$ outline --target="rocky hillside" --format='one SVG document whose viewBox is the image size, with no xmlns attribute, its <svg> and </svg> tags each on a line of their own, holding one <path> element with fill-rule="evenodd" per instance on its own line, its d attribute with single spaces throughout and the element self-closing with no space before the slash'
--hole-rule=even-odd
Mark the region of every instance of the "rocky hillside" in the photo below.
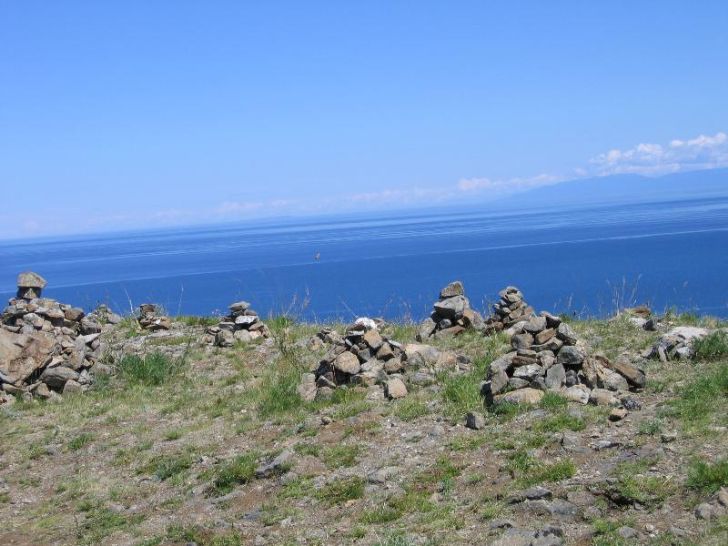
<svg viewBox="0 0 728 546">
<path fill-rule="evenodd" d="M 39 301 L 40 293 L 22 293 L 3 316 L 0 343 L 0 435 L 0 544 L 229 545 L 417 545 L 456 544 L 531 545 L 728 544 L 728 335 L 719 321 L 687 315 L 655 317 L 642 308 L 602 321 L 577 321 L 533 311 L 514 287 L 503 291 L 497 314 L 483 319 L 471 310 L 460 285 L 444 288 L 429 323 L 413 326 L 363 318 L 352 324 L 300 324 L 287 316 L 261 321 L 245 302 L 236 303 L 224 318 L 166 317 L 154 306 L 144 306 L 137 317 L 120 318 L 103 310 L 86 316 L 71 306 Z"/>
</svg>

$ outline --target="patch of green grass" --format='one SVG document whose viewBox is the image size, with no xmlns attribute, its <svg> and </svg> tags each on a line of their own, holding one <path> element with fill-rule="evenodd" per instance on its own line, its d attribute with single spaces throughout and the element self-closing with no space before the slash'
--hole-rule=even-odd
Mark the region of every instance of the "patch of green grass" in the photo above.
<svg viewBox="0 0 728 546">
<path fill-rule="evenodd" d="M 174 543 L 190 544 L 191 543 L 201 546 L 242 546 L 246 543 L 241 535 L 235 531 L 228 531 L 221 533 L 216 533 L 198 526 L 187 526 L 176 524 L 167 528 L 166 539 Z"/>
<path fill-rule="evenodd" d="M 576 473 L 576 466 L 570 459 L 549 464 L 542 464 L 529 470 L 529 472 L 519 478 L 519 482 L 525 487 L 536 485 L 547 482 L 558 482 L 568 478 L 573 477 Z"/>
<path fill-rule="evenodd" d="M 118 367 L 120 375 L 129 383 L 150 386 L 156 386 L 161 385 L 180 372 L 182 365 L 182 361 L 173 361 L 162 353 L 157 352 L 141 357 L 137 355 L 125 355 L 119 362 Z"/>
<path fill-rule="evenodd" d="M 582 418 L 571 414 L 567 412 L 563 411 L 555 415 L 536 421 L 532 428 L 538 432 L 557 432 L 565 430 L 569 430 L 577 432 L 586 429 L 586 424 Z"/>
<path fill-rule="evenodd" d="M 162 481 L 164 481 L 183 473 L 191 467 L 194 461 L 193 455 L 189 452 L 184 452 L 158 455 L 151 460 L 143 469 L 148 472 L 150 471 Z"/>
<path fill-rule="evenodd" d="M 527 408 L 523 405 L 510 402 L 504 401 L 502 402 L 498 402 L 487 408 L 490 414 L 497 417 L 502 421 L 507 421 L 524 412 Z"/>
<path fill-rule="evenodd" d="M 700 460 L 696 460 L 691 463 L 688 472 L 687 486 L 707 494 L 711 494 L 716 492 L 722 487 L 728 487 L 728 458 L 721 458 L 712 463 Z"/>
<path fill-rule="evenodd" d="M 480 384 L 483 377 L 471 372 L 466 374 L 454 374 L 446 375 L 442 380 L 442 388 L 441 393 L 444 405 L 445 415 L 452 419 L 462 419 L 468 412 L 472 412 L 480 411 L 483 406 L 483 400 L 480 394 Z"/>
<path fill-rule="evenodd" d="M 394 411 L 394 414 L 403 421 L 408 422 L 431 413 L 425 401 L 413 396 L 409 396 L 397 401 Z"/>
<path fill-rule="evenodd" d="M 662 422 L 658 419 L 651 419 L 651 420 L 640 423 L 638 430 L 638 434 L 653 436 L 658 434 L 662 432 Z"/>
<path fill-rule="evenodd" d="M 569 401 L 563 396 L 557 393 L 551 391 L 547 391 L 544 395 L 539 404 L 541 408 L 551 411 L 560 410 L 567 408 Z"/>
<path fill-rule="evenodd" d="M 597 546 L 625 546 L 629 543 L 616 532 L 620 528 L 620 524 L 603 519 L 595 519 L 592 523 L 594 533 L 594 537 L 592 541 L 592 545 Z"/>
<path fill-rule="evenodd" d="M 220 317 L 210 316 L 199 316 L 184 315 L 180 316 L 173 317 L 173 321 L 184 325 L 193 327 L 196 326 L 205 326 L 205 327 L 217 325 L 220 321 Z"/>
<path fill-rule="evenodd" d="M 356 400 L 341 405 L 336 408 L 332 415 L 335 420 L 342 420 L 350 418 L 365 412 L 371 409 L 372 405 L 368 402 L 364 400 Z"/>
<path fill-rule="evenodd" d="M 469 451 L 477 449 L 483 446 L 489 440 L 488 436 L 481 434 L 477 435 L 468 433 L 469 434 L 464 434 L 454 437 L 448 444 L 449 449 L 456 451 Z"/>
<path fill-rule="evenodd" d="M 302 442 L 294 445 L 294 451 L 301 455 L 306 455 L 310 456 L 319 457 L 321 452 L 321 448 L 318 444 L 306 442 Z"/>
<path fill-rule="evenodd" d="M 483 503 L 480 508 L 479 513 L 480 516 L 483 520 L 488 521 L 500 517 L 504 514 L 505 510 L 503 503 L 498 501 L 488 500 Z"/>
<path fill-rule="evenodd" d="M 212 490 L 215 495 L 220 496 L 230 493 L 236 486 L 247 483 L 254 477 L 257 464 L 257 454 L 253 452 L 247 452 L 222 465 L 219 469 L 212 485 Z"/>
<path fill-rule="evenodd" d="M 615 487 L 618 494 L 627 501 L 647 506 L 660 506 L 666 498 L 676 491 L 676 485 L 669 477 L 649 474 L 649 470 L 657 461 L 653 458 L 645 458 L 635 461 L 622 463 L 616 467 L 615 474 L 617 481 Z"/>
<path fill-rule="evenodd" d="M 90 433 L 85 432 L 77 435 L 70 440 L 67 445 L 69 450 L 73 451 L 77 451 L 89 444 L 93 440 L 94 436 Z"/>
<path fill-rule="evenodd" d="M 695 340 L 693 344 L 693 348 L 695 352 L 695 358 L 701 360 L 714 360 L 723 357 L 728 356 L 728 332 L 718 330 L 700 339 Z"/>
<path fill-rule="evenodd" d="M 260 384 L 256 389 L 257 400 L 257 410 L 262 417 L 279 416 L 302 408 L 304 403 L 297 391 L 301 376 L 302 370 L 298 365 L 287 358 L 279 358 L 263 377 Z"/>
<path fill-rule="evenodd" d="M 357 477 L 338 479 L 327 484 L 315 492 L 316 498 L 325 503 L 332 506 L 342 504 L 350 500 L 362 498 L 364 494 L 365 483 L 363 478 Z"/>
<path fill-rule="evenodd" d="M 297 499 L 304 498 L 310 495 L 312 488 L 311 484 L 312 482 L 311 478 L 306 476 L 300 476 L 286 483 L 279 494 L 280 498 L 286 499 L 289 498 Z"/>
<path fill-rule="evenodd" d="M 322 458 L 325 464 L 330 468 L 351 467 L 356 463 L 356 459 L 360 451 L 360 446 L 357 444 L 351 444 L 349 445 L 338 445 L 325 449 L 322 453 Z"/>
<path fill-rule="evenodd" d="M 403 514 L 401 510 L 396 507 L 386 503 L 385 503 L 363 512 L 359 519 L 360 522 L 364 524 L 377 524 L 390 523 L 402 517 Z"/>
<path fill-rule="evenodd" d="M 545 463 L 536 459 L 530 455 L 524 448 L 515 452 L 510 458 L 506 466 L 506 468 L 516 480 L 520 487 L 528 487 L 547 482 L 557 482 L 572 477 L 576 474 L 576 467 L 571 460 L 563 460 L 552 463 Z"/>
<path fill-rule="evenodd" d="M 100 504 L 89 502 L 84 502 L 79 505 L 78 510 L 85 513 L 85 517 L 78 529 L 78 538 L 80 543 L 92 545 L 99 544 L 106 537 L 119 530 L 128 528 L 139 523 L 143 520 L 143 516 L 139 514 L 131 516 L 127 516 L 114 512 Z"/>
<path fill-rule="evenodd" d="M 184 435 L 184 430 L 180 428 L 175 428 L 169 430 L 165 432 L 164 437 L 165 441 L 172 441 L 180 439 Z"/>
<path fill-rule="evenodd" d="M 694 380 L 680 390 L 680 396 L 675 400 L 670 401 L 670 408 L 667 412 L 668 415 L 679 418 L 687 427 L 704 425 L 710 422 L 713 416 L 717 414 L 725 419 L 726 402 L 728 402 L 728 362 L 721 362 L 717 366 L 696 372 L 696 376 Z"/>
<path fill-rule="evenodd" d="M 27 457 L 32 460 L 35 460 L 39 458 L 48 454 L 47 447 L 42 443 L 37 442 L 33 442 L 28 446 L 27 451 Z"/>
</svg>

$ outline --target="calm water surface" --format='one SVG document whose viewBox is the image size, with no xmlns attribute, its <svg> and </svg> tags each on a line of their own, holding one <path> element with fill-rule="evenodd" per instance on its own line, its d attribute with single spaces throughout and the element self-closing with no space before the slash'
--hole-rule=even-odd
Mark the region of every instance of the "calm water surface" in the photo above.
<svg viewBox="0 0 728 546">
<path fill-rule="evenodd" d="M 539 309 L 594 315 L 610 313 L 620 301 L 647 303 L 661 311 L 669 307 L 726 317 L 728 313 L 728 197 L 687 201 L 509 213 L 479 212 L 360 216 L 143 232 L 51 240 L 0 243 L 0 297 L 7 299 L 13 294 L 16 274 L 23 270 L 36 270 L 50 281 L 45 295 L 88 308 L 102 301 L 125 313 L 133 305 L 148 301 L 162 303 L 171 314 L 210 314 L 224 310 L 233 300 L 246 299 L 263 315 L 289 310 L 308 319 L 349 319 L 355 315 L 422 318 L 428 313 L 440 287 L 453 279 L 461 279 L 474 306 L 483 309 L 508 283 L 520 286 L 529 302 Z"/>
</svg>

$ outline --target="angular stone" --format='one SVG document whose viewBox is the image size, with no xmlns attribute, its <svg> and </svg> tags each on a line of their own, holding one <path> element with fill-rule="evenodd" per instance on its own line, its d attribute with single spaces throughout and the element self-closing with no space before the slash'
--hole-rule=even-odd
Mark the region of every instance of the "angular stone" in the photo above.
<svg viewBox="0 0 728 546">
<path fill-rule="evenodd" d="M 252 305 L 248 302 L 244 301 L 240 301 L 234 303 L 229 306 L 229 309 L 233 314 L 242 313 L 249 309 Z"/>
<path fill-rule="evenodd" d="M 469 305 L 468 300 L 463 296 L 456 296 L 444 300 L 436 302 L 433 307 L 438 316 L 444 318 L 448 318 L 452 320 L 456 320 L 462 317 L 464 311 Z"/>
<path fill-rule="evenodd" d="M 365 333 L 363 340 L 372 350 L 377 351 L 382 345 L 384 341 L 382 337 L 376 329 L 372 329 Z"/>
<path fill-rule="evenodd" d="M 35 372 L 44 366 L 49 360 L 55 345 L 54 340 L 48 336 L 34 332 L 27 334 L 15 334 L 0 328 L 0 374 L 3 382 L 17 384 L 25 381 Z"/>
<path fill-rule="evenodd" d="M 563 396 L 569 400 L 585 405 L 589 402 L 590 397 L 591 393 L 590 389 L 583 385 L 577 384 L 564 389 L 560 392 Z"/>
<path fill-rule="evenodd" d="M 615 408 L 610 412 L 609 417 L 609 421 L 619 421 L 623 419 L 628 415 L 628 411 L 623 408 Z"/>
<path fill-rule="evenodd" d="M 619 401 L 612 392 L 604 389 L 597 388 L 592 390 L 589 398 L 589 402 L 594 405 L 603 406 L 609 406 L 616 407 L 620 405 Z"/>
<path fill-rule="evenodd" d="M 409 343 L 404 346 L 404 353 L 408 365 L 418 367 L 427 367 L 436 365 L 437 362 L 440 356 L 440 350 L 432 346 L 423 344 Z"/>
<path fill-rule="evenodd" d="M 516 367 L 513 373 L 514 377 L 526 379 L 533 379 L 543 374 L 543 368 L 537 364 L 529 364 L 522 366 Z"/>
<path fill-rule="evenodd" d="M 418 327 L 416 338 L 420 341 L 424 341 L 433 334 L 437 325 L 436 325 L 435 321 L 430 318 L 426 318 Z"/>
<path fill-rule="evenodd" d="M 556 364 L 547 369 L 546 374 L 545 383 L 547 388 L 551 390 L 557 390 L 565 383 L 566 377 L 564 366 L 560 364 Z"/>
<path fill-rule="evenodd" d="M 538 353 L 538 361 L 546 370 L 552 366 L 556 363 L 556 358 L 553 352 L 545 350 Z"/>
<path fill-rule="evenodd" d="M 616 362 L 611 363 L 609 367 L 621 375 L 633 386 L 639 389 L 645 388 L 646 382 L 646 376 L 643 372 L 628 362 L 621 360 L 617 360 Z"/>
<path fill-rule="evenodd" d="M 553 329 L 558 328 L 562 321 L 561 318 L 546 311 L 543 311 L 539 314 L 546 319 L 547 323 L 547 327 Z"/>
<path fill-rule="evenodd" d="M 533 343 L 534 339 L 532 335 L 528 333 L 525 333 L 513 336 L 511 340 L 511 346 L 515 349 L 530 349 Z"/>
<path fill-rule="evenodd" d="M 23 272 L 18 275 L 17 280 L 17 288 L 29 288 L 38 289 L 42 290 L 47 285 L 47 281 L 43 277 L 36 273 L 32 272 Z"/>
<path fill-rule="evenodd" d="M 340 371 L 352 375 L 358 373 L 360 370 L 360 362 L 356 355 L 352 354 L 351 352 L 345 351 L 337 356 L 334 362 L 334 367 Z"/>
<path fill-rule="evenodd" d="M 501 393 L 505 389 L 508 384 L 509 378 L 506 372 L 502 370 L 498 370 L 492 374 L 490 379 L 491 385 L 491 391 L 493 395 Z"/>
<path fill-rule="evenodd" d="M 542 399 L 544 395 L 543 391 L 531 388 L 523 388 L 508 393 L 497 395 L 494 399 L 498 402 L 506 402 L 520 404 L 536 404 Z"/>
<path fill-rule="evenodd" d="M 63 387 L 62 393 L 65 395 L 68 394 L 75 394 L 83 392 L 83 387 L 80 383 L 72 379 L 66 381 Z"/>
<path fill-rule="evenodd" d="M 541 332 L 546 329 L 546 319 L 543 317 L 539 317 L 535 316 L 530 318 L 528 322 L 524 325 L 523 330 L 529 333 L 534 334 Z"/>
<path fill-rule="evenodd" d="M 52 368 L 48 368 L 40 375 L 40 380 L 51 388 L 61 390 L 65 385 L 68 380 L 72 380 L 77 381 L 79 377 L 79 374 L 73 370 L 64 366 L 57 366 Z"/>
<path fill-rule="evenodd" d="M 440 293 L 440 298 L 443 299 L 451 298 L 457 296 L 464 296 L 464 289 L 463 285 L 461 281 L 454 281 L 442 289 Z"/>
<path fill-rule="evenodd" d="M 466 416 L 466 427 L 475 430 L 480 430 L 485 428 L 486 424 L 485 417 L 480 413 L 469 412 Z"/>
<path fill-rule="evenodd" d="M 385 387 L 386 392 L 386 396 L 391 399 L 396 399 L 405 397 L 408 393 L 407 389 L 404 383 L 400 378 L 394 378 L 387 381 Z"/>
<path fill-rule="evenodd" d="M 584 354 L 580 350 L 573 346 L 564 346 L 559 351 L 557 357 L 557 363 L 567 366 L 580 366 L 584 361 Z"/>
<path fill-rule="evenodd" d="M 534 340 L 537 345 L 541 345 L 544 344 L 554 337 L 555 333 L 554 329 L 549 328 L 539 332 L 535 335 Z"/>
<path fill-rule="evenodd" d="M 576 334 L 570 326 L 566 323 L 561 323 L 558 327 L 556 331 L 557 337 L 568 345 L 572 345 L 576 343 L 577 339 Z"/>
</svg>

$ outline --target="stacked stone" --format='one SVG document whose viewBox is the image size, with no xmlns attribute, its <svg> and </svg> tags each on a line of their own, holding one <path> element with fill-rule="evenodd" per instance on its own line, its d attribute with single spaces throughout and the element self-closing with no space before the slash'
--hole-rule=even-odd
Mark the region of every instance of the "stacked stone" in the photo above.
<svg viewBox="0 0 728 546">
<path fill-rule="evenodd" d="M 49 398 L 60 393 L 83 391 L 92 383 L 90 371 L 95 365 L 101 353 L 101 333 L 104 325 L 118 322 L 121 318 L 105 309 L 103 318 L 96 312 L 86 315 L 82 309 L 39 296 L 47 281 L 35 273 L 22 273 L 18 278 L 18 297 L 11 299 L 2 313 L 0 335 L 0 403 L 13 401 L 14 397 L 7 395 L 20 395 L 27 399 L 34 397 Z"/>
<path fill-rule="evenodd" d="M 708 335 L 709 331 L 705 328 L 686 326 L 680 326 L 672 329 L 661 337 L 654 346 L 647 350 L 642 356 L 646 358 L 652 358 L 661 360 L 663 362 L 674 360 L 683 360 L 692 358 L 694 355 L 693 345 L 695 341 Z"/>
<path fill-rule="evenodd" d="M 645 382 L 645 374 L 626 361 L 612 362 L 600 355 L 589 356 L 571 327 L 556 316 L 544 312 L 539 316 L 533 316 L 527 321 L 518 323 L 512 327 L 515 331 L 511 339 L 512 351 L 491 363 L 483 390 L 487 404 L 502 401 L 521 403 L 534 403 L 539 401 L 547 390 L 557 392 L 569 399 L 585 404 L 589 402 L 601 405 L 620 405 L 618 395 L 627 391 L 643 389 Z"/>
<path fill-rule="evenodd" d="M 169 317 L 165 316 L 159 306 L 150 303 L 140 304 L 137 319 L 138 323 L 142 329 L 154 332 L 162 330 L 170 330 L 172 322 Z"/>
<path fill-rule="evenodd" d="M 243 301 L 239 301 L 229 306 L 230 313 L 216 326 L 211 327 L 207 329 L 207 341 L 221 347 L 232 347 L 236 341 L 247 343 L 260 338 L 266 338 L 270 337 L 270 332 L 268 328 L 260 319 L 255 311 L 251 308 L 250 303 Z"/>
<path fill-rule="evenodd" d="M 500 300 L 493 307 L 493 315 L 486 320 L 485 330 L 488 334 L 507 330 L 519 322 L 526 321 L 535 316 L 534 309 L 525 302 L 521 291 L 517 288 L 513 286 L 509 286 L 499 292 Z"/>
<path fill-rule="evenodd" d="M 434 304 L 431 316 L 423 321 L 418 328 L 417 339 L 423 341 L 430 337 L 458 335 L 468 329 L 483 330 L 485 325 L 482 316 L 477 312 L 470 308 L 469 300 L 465 297 L 463 284 L 459 281 L 454 281 L 441 290 L 438 301 Z"/>
<path fill-rule="evenodd" d="M 361 318 L 348 328 L 344 337 L 328 328 L 317 334 L 317 338 L 327 344 L 332 345 L 313 373 L 304 374 L 303 380 L 298 392 L 305 401 L 330 397 L 335 389 L 342 385 L 359 385 L 370 389 L 370 398 L 377 398 L 383 395 L 390 399 L 402 398 L 408 394 L 407 384 L 427 385 L 435 382 L 435 373 L 442 370 L 465 371 L 471 368 L 467 358 L 448 351 L 442 351 L 432 346 L 415 343 L 403 345 L 381 334 L 373 319 Z"/>
</svg>

